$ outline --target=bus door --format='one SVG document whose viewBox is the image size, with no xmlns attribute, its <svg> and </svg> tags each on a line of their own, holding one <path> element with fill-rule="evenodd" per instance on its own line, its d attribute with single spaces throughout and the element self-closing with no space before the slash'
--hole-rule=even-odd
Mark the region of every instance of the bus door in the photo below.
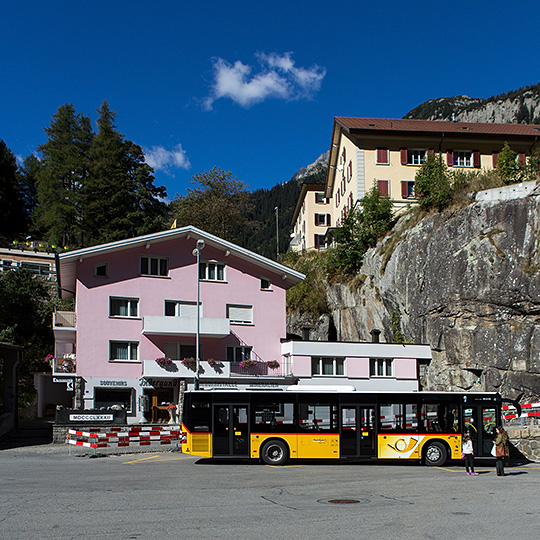
<svg viewBox="0 0 540 540">
<path fill-rule="evenodd" d="M 341 410 L 340 417 L 341 421 L 340 442 L 340 453 L 341 457 L 355 458 L 364 457 L 372 457 L 377 455 L 375 429 L 375 407 L 362 405 L 341 405 Z"/>
<path fill-rule="evenodd" d="M 213 409 L 213 419 L 214 423 L 213 436 L 213 456 L 241 456 L 245 457 L 249 456 L 248 405 L 220 404 L 214 404 Z"/>
<path fill-rule="evenodd" d="M 497 424 L 498 413 L 497 404 L 483 402 L 481 403 L 468 403 L 463 406 L 463 427 L 464 433 L 469 433 L 473 444 L 474 451 L 476 456 L 491 456 L 491 451 L 495 434 L 495 428 Z"/>
</svg>

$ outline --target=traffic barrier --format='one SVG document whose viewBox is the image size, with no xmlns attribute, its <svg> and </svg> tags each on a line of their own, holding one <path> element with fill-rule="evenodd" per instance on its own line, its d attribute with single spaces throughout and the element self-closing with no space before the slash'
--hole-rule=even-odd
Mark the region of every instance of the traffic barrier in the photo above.
<svg viewBox="0 0 540 540">
<path fill-rule="evenodd" d="M 92 428 L 92 431 L 84 431 L 73 429 L 69 429 L 67 435 L 66 444 L 91 448 L 95 451 L 99 448 L 139 446 L 149 446 L 153 444 L 165 445 L 169 445 L 174 441 L 181 443 L 182 432 L 180 426 L 128 426 L 115 428 Z"/>
<path fill-rule="evenodd" d="M 508 420 L 517 418 L 536 417 L 540 417 L 540 402 L 533 403 L 523 404 L 521 406 L 522 411 L 520 416 L 519 414 L 510 412 L 517 409 L 514 406 L 510 405 L 502 407 L 503 413 L 503 419 Z M 508 411 L 508 413 L 504 415 L 504 411 Z"/>
</svg>

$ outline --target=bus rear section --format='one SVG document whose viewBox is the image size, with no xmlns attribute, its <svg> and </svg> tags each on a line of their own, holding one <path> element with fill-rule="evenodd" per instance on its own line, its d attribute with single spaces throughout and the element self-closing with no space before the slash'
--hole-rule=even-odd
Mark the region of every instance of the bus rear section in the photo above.
<svg viewBox="0 0 540 540">
<path fill-rule="evenodd" d="M 470 433 L 477 457 L 490 456 L 494 428 L 500 418 L 500 397 L 496 394 L 434 393 L 341 393 L 333 392 L 312 394 L 304 392 L 208 392 L 197 391 L 185 393 L 183 432 L 183 453 L 205 457 L 262 459 L 267 464 L 280 465 L 292 459 L 372 460 L 376 459 L 411 460 L 422 461 L 430 465 L 441 465 L 449 459 L 459 459 L 461 454 L 461 437 L 464 432 Z"/>
</svg>

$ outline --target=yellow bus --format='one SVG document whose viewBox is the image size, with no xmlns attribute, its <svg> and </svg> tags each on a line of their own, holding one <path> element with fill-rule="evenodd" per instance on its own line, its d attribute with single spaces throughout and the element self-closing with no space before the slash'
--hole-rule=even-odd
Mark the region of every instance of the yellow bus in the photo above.
<svg viewBox="0 0 540 540">
<path fill-rule="evenodd" d="M 519 405 L 494 393 L 462 392 L 347 392 L 335 391 L 313 392 L 297 389 L 284 391 L 190 391 L 185 393 L 182 424 L 182 451 L 187 454 L 210 458 L 247 458 L 261 460 L 268 465 L 283 465 L 291 459 L 373 460 L 382 459 L 407 459 L 431 465 L 443 465 L 448 459 L 460 459 L 462 434 L 470 432 L 476 457 L 490 457 L 495 426 L 501 424 L 501 407 L 503 402 Z"/>
</svg>

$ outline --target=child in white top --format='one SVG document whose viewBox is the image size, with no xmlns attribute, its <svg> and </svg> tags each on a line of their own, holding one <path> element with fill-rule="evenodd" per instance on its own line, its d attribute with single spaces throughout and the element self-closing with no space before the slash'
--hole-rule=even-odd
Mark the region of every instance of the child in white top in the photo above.
<svg viewBox="0 0 540 540">
<path fill-rule="evenodd" d="M 468 432 L 463 436 L 462 451 L 462 456 L 465 461 L 466 473 L 468 475 L 479 475 L 474 470 L 474 454 L 472 441 Z"/>
</svg>

